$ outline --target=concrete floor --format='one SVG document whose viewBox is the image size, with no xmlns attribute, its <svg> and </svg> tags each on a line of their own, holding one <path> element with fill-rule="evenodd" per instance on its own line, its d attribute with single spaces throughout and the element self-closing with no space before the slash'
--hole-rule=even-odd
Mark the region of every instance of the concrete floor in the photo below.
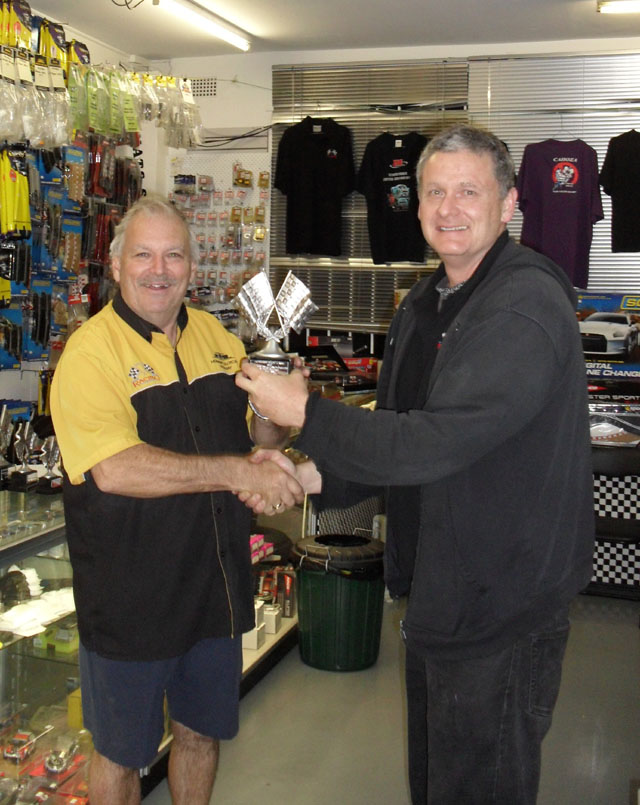
<svg viewBox="0 0 640 805">
<path fill-rule="evenodd" d="M 303 665 L 295 648 L 242 700 L 240 736 L 222 746 L 220 767 L 212 802 L 227 805 L 281 805 L 288 802 L 297 805 L 409 805 L 404 727 L 402 650 L 397 630 L 403 607 L 396 602 L 385 604 L 380 655 L 374 668 L 348 674 L 322 671 Z M 637 805 L 640 785 L 640 699 L 639 690 L 640 650 L 640 602 L 581 595 L 572 605 L 572 630 L 566 656 L 562 686 L 551 730 L 543 746 L 543 768 L 538 805 Z M 171 802 L 165 780 L 145 800 L 145 805 L 167 805 Z"/>
</svg>

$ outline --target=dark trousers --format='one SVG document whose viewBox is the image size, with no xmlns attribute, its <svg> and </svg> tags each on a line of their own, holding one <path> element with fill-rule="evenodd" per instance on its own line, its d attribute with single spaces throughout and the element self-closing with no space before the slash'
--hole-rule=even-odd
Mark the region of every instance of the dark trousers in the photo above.
<svg viewBox="0 0 640 805">
<path fill-rule="evenodd" d="M 409 774 L 412 802 L 416 805 L 480 805 L 495 803 L 502 805 L 535 805 L 539 783 L 541 742 L 549 728 L 560 684 L 562 663 L 569 632 L 568 611 L 566 606 L 547 624 L 531 633 L 510 647 L 491 656 L 468 660 L 438 660 L 420 658 L 407 650 L 406 673 L 408 721 Z"/>
</svg>

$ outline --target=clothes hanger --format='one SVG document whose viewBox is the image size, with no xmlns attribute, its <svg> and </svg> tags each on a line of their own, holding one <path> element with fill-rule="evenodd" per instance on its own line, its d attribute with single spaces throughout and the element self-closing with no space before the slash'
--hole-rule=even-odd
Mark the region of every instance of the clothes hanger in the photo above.
<svg viewBox="0 0 640 805">
<path fill-rule="evenodd" d="M 551 135 L 550 139 L 565 141 L 577 140 L 581 138 L 580 137 L 565 127 L 564 122 L 563 114 L 559 112 L 560 122 L 560 129 Z"/>
</svg>

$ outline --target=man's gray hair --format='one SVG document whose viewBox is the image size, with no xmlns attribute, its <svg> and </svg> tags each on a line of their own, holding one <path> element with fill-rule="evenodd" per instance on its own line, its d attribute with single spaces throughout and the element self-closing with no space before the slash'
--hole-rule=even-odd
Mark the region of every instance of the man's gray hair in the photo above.
<svg viewBox="0 0 640 805">
<path fill-rule="evenodd" d="M 495 175 L 499 188 L 500 198 L 504 199 L 511 188 L 515 186 L 515 168 L 510 155 L 504 143 L 491 132 L 481 128 L 468 125 L 456 125 L 445 130 L 430 140 L 421 153 L 416 169 L 418 192 L 420 194 L 424 167 L 428 159 L 434 154 L 440 152 L 454 152 L 466 150 L 479 155 L 486 153 L 491 157 Z"/>
<path fill-rule="evenodd" d="M 133 219 L 139 215 L 158 215 L 171 216 L 181 223 L 184 229 L 189 261 L 197 264 L 200 250 L 194 233 L 178 208 L 164 197 L 157 195 L 147 195 L 139 198 L 130 208 L 116 227 L 114 235 L 110 245 L 110 258 L 121 258 L 126 233 Z"/>
</svg>

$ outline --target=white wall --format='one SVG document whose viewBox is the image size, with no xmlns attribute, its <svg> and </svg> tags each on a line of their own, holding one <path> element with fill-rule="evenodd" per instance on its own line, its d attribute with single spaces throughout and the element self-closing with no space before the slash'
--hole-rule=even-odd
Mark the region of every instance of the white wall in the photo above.
<svg viewBox="0 0 640 805">
<path fill-rule="evenodd" d="M 522 55 L 639 52 L 640 38 L 618 39 L 566 40 L 515 43 L 452 45 L 421 47 L 313 51 L 285 51 L 266 53 L 252 53 L 206 58 L 185 58 L 154 64 L 157 69 L 165 73 L 194 78 L 217 78 L 217 97 L 198 99 L 204 125 L 209 128 L 242 127 L 247 129 L 271 123 L 271 73 L 273 65 L 331 63 L 397 61 L 433 59 L 450 59 L 502 55 Z"/>
</svg>

